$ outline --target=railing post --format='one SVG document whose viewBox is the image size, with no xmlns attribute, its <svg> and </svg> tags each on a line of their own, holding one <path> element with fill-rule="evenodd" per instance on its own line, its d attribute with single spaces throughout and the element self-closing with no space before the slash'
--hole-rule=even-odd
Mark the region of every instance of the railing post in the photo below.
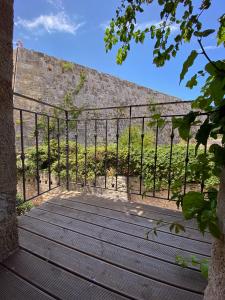
<svg viewBox="0 0 225 300">
<path fill-rule="evenodd" d="M 40 182 L 39 165 L 39 135 L 38 120 L 38 116 L 36 112 L 35 114 L 35 139 L 36 155 L 36 174 L 37 190 L 37 195 L 41 194 L 40 193 Z"/>
<path fill-rule="evenodd" d="M 65 111 L 66 123 L 66 189 L 69 190 L 69 124 L 68 111 Z"/>
<path fill-rule="evenodd" d="M 24 141 L 23 124 L 23 113 L 21 109 L 20 112 L 20 128 L 21 144 L 21 153 L 22 169 L 22 177 L 23 193 L 23 200 L 26 201 L 26 183 L 25 166 L 25 160 L 24 145 Z"/>
<path fill-rule="evenodd" d="M 131 192 L 130 185 L 130 158 L 131 142 L 131 126 L 132 110 L 132 106 L 130 106 L 129 109 L 129 123 L 128 140 L 128 149 L 127 166 L 127 190 L 128 196 Z"/>
</svg>

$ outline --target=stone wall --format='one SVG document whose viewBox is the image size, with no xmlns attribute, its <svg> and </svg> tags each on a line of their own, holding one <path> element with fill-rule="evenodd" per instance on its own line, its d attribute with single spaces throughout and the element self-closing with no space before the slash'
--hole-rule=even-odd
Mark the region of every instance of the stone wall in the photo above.
<svg viewBox="0 0 225 300">
<path fill-rule="evenodd" d="M 41 53 L 28 50 L 20 47 L 18 50 L 15 79 L 14 87 L 16 92 L 50 103 L 58 105 L 62 104 L 66 93 L 78 85 L 80 81 L 80 73 L 85 74 L 85 79 L 84 86 L 77 95 L 73 95 L 73 104 L 80 108 L 103 107 L 138 104 L 158 103 L 167 102 L 180 101 L 181 99 L 158 92 L 115 77 L 110 75 L 101 73 L 95 70 L 73 63 L 69 63 Z M 120 117 L 125 118 L 129 117 L 129 107 L 122 109 L 109 109 L 98 111 L 81 112 L 80 118 L 99 118 Z M 34 139 L 33 135 L 34 129 L 34 115 L 28 113 L 24 113 L 24 135 L 27 137 L 25 147 L 34 144 Z M 186 113 L 190 108 L 190 104 L 186 103 L 176 105 L 168 104 L 159 107 L 160 112 L 164 114 L 179 114 Z M 34 110 L 43 111 L 44 109 L 33 102 L 21 99 L 20 97 L 15 97 L 14 105 L 19 107 Z M 98 138 L 98 142 L 104 143 L 106 134 L 106 125 L 105 121 L 97 121 Z M 108 121 L 108 141 L 116 141 L 116 121 Z M 87 122 L 88 143 L 93 145 L 94 137 L 94 131 L 95 125 L 93 121 Z M 132 108 L 132 116 L 142 116 L 150 114 L 148 108 L 144 107 Z M 78 122 L 78 138 L 80 143 L 84 143 L 85 131 L 85 126 L 84 122 Z M 161 143 L 168 142 L 168 138 L 170 134 L 170 128 L 168 128 L 158 136 Z M 120 134 L 129 124 L 129 119 L 120 120 L 119 128 Z M 18 146 L 20 142 L 19 129 L 19 116 L 16 112 L 15 118 L 17 137 Z M 141 119 L 133 119 L 132 124 L 141 125 Z M 74 138 L 74 130 L 71 130 L 70 137 Z M 14 51 L 14 63 L 16 59 L 16 51 Z"/>
<path fill-rule="evenodd" d="M 101 73 L 95 70 L 77 64 L 71 63 L 67 71 L 64 67 L 65 61 L 37 52 L 31 51 L 23 48 L 19 48 L 18 54 L 16 78 L 15 83 L 15 91 L 22 94 L 41 99 L 46 102 L 58 104 L 62 103 L 63 98 L 66 92 L 78 84 L 81 71 L 85 74 L 86 81 L 83 88 L 78 95 L 74 96 L 74 104 L 80 107 L 101 107 L 147 103 L 150 101 L 157 102 L 162 102 L 179 101 L 181 99 L 158 92 L 115 77 L 110 75 Z M 14 62 L 15 60 L 15 50 L 14 52 Z M 176 107 L 176 112 L 180 109 Z"/>
</svg>

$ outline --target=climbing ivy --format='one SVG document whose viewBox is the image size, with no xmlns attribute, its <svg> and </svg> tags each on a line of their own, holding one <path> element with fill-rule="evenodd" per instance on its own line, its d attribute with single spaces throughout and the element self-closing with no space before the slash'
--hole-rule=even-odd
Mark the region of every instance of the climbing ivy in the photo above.
<svg viewBox="0 0 225 300">
<path fill-rule="evenodd" d="M 74 100 L 75 96 L 79 94 L 82 89 L 83 88 L 86 81 L 86 76 L 84 72 L 85 71 L 81 71 L 79 76 L 79 80 L 75 87 L 71 88 L 66 91 L 64 96 L 63 99 L 63 103 L 59 105 L 59 108 L 69 111 L 69 115 L 70 119 L 75 120 L 76 120 L 82 111 L 82 107 L 78 108 L 75 104 L 74 106 Z M 55 118 L 60 118 L 65 119 L 65 114 L 60 110 L 55 108 L 54 107 L 52 115 L 54 117 L 49 119 L 49 133 L 51 138 L 56 138 L 58 133 L 58 126 L 57 119 Z M 38 129 L 44 141 L 48 140 L 48 133 L 47 120 L 46 116 L 40 116 L 38 119 Z M 65 124 L 66 123 L 61 120 L 59 126 L 59 134 L 63 133 L 65 130 Z M 76 122 L 74 121 L 70 121 L 69 123 L 70 129 L 71 130 L 75 128 L 76 126 Z M 36 134 L 34 131 L 34 135 Z"/>
</svg>

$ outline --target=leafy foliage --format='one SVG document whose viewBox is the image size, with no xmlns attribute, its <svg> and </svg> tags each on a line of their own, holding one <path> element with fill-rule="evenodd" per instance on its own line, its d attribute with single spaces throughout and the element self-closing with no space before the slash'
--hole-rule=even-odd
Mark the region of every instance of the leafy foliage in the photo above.
<svg viewBox="0 0 225 300">
<path fill-rule="evenodd" d="M 184 256 L 177 255 L 176 258 L 176 263 L 184 268 L 188 267 L 190 265 L 195 266 L 199 266 L 201 274 L 203 275 L 203 277 L 207 279 L 208 277 L 208 269 L 209 263 L 208 259 L 199 259 L 195 256 L 193 255 L 188 258 L 182 257 Z"/>
<path fill-rule="evenodd" d="M 22 197 L 21 195 L 17 194 L 16 197 L 16 211 L 17 215 L 21 215 L 26 213 L 27 212 L 32 208 L 33 208 L 33 206 L 32 201 L 27 201 L 25 202 Z"/>
<path fill-rule="evenodd" d="M 211 6 L 211 0 L 203 0 L 199 2 L 190 0 L 158 0 L 160 23 L 157 25 L 146 26 L 142 31 L 138 27 L 138 19 L 139 15 L 144 13 L 145 9 L 153 4 L 153 0 L 121 0 L 121 4 L 116 11 L 116 17 L 111 21 L 110 25 L 105 32 L 105 41 L 106 51 L 110 51 L 115 44 L 120 43 L 121 45 L 117 54 L 117 63 L 121 64 L 126 58 L 131 48 L 132 42 L 143 43 L 146 37 L 155 40 L 153 52 L 153 63 L 158 67 L 162 67 L 167 61 L 176 56 L 182 44 L 192 41 L 196 38 L 200 48 L 200 54 L 199 50 L 193 49 L 184 63 L 180 76 L 180 82 L 184 80 L 186 74 L 187 74 L 199 55 L 203 55 L 207 62 L 203 68 L 195 74 L 187 81 L 186 86 L 191 89 L 198 84 L 198 77 L 205 77 L 205 82 L 202 87 L 201 94 L 193 103 L 192 108 L 195 109 L 184 117 L 173 119 L 173 126 L 178 129 L 180 136 L 186 141 L 190 139 L 191 135 L 191 126 L 195 124 L 199 116 L 205 111 L 207 115 L 204 123 L 200 125 L 199 131 L 195 134 L 196 144 L 196 155 L 199 155 L 199 161 L 193 165 L 193 170 L 200 180 L 209 179 L 209 168 L 213 175 L 219 178 L 221 171 L 225 166 L 225 101 L 224 97 L 225 93 L 225 62 L 223 59 L 219 60 L 212 60 L 205 51 L 203 44 L 203 40 L 214 33 L 216 33 L 217 39 L 217 45 L 225 46 L 225 16 L 223 13 L 218 22 L 218 28 L 204 28 L 204 24 L 201 21 L 202 14 L 208 12 Z M 210 198 L 210 190 L 208 190 L 204 196 L 199 193 L 194 193 L 189 192 L 185 197 L 181 192 L 174 191 L 173 197 L 182 208 L 185 216 L 188 218 L 196 218 L 201 232 L 204 232 L 207 227 L 213 235 L 217 238 L 221 237 L 216 214 L 216 201 Z M 198 154 L 200 145 L 207 147 L 208 140 L 218 139 L 221 138 L 221 144 L 216 143 L 211 145 L 209 149 L 210 155 L 208 156 L 202 152 Z M 176 26 L 178 30 L 176 36 L 171 36 L 171 26 Z M 157 115 L 157 119 L 161 120 L 160 116 Z"/>
<path fill-rule="evenodd" d="M 128 175 L 128 159 L 127 128 L 121 135 L 119 140 L 118 155 L 118 163 L 117 160 L 117 149 L 116 144 L 112 143 L 108 145 L 106 158 L 105 145 L 97 145 L 96 150 L 94 146 L 87 146 L 86 152 L 84 145 L 78 144 L 76 153 L 76 143 L 73 141 L 69 141 L 70 149 L 69 155 L 70 171 L 71 180 L 75 181 L 77 176 L 79 180 L 83 182 L 86 170 L 87 179 L 93 181 L 95 177 L 95 169 L 97 177 L 105 175 L 105 167 L 107 172 L 124 176 Z M 171 189 L 178 193 L 182 191 L 183 187 L 185 171 L 184 167 L 185 163 L 186 145 L 182 144 L 174 144 L 173 155 L 177 159 L 173 159 L 170 164 L 169 156 L 170 154 L 170 146 L 164 145 L 159 145 L 157 153 L 156 176 L 154 181 L 155 159 L 155 147 L 153 143 L 151 131 L 146 136 L 146 142 L 143 146 L 144 155 L 142 163 L 142 174 L 146 191 L 153 191 L 154 187 L 158 191 L 163 190 L 168 188 L 168 177 L 169 171 L 172 179 L 171 184 Z M 190 145 L 189 154 L 189 163 L 186 171 L 187 175 L 187 183 L 198 185 L 199 187 L 204 177 L 206 187 L 213 187 L 218 184 L 218 180 L 213 174 L 214 164 L 209 164 L 207 170 L 203 167 L 201 171 L 195 169 L 202 155 L 204 156 L 203 165 L 204 166 L 205 160 L 209 161 L 212 154 L 204 154 L 203 149 L 199 150 L 198 157 L 195 156 L 195 149 L 194 145 Z M 44 143 L 40 145 L 38 154 L 40 170 L 48 170 L 49 162 L 53 173 L 58 174 L 58 145 L 57 140 L 53 139 L 50 142 L 50 161 L 48 160 L 48 144 Z M 139 127 L 132 127 L 132 135 L 130 151 L 130 168 L 129 172 L 130 176 L 140 176 L 141 172 L 141 152 Z M 36 147 L 31 147 L 27 149 L 25 158 L 26 174 L 28 176 L 34 177 L 36 168 Z M 66 142 L 62 140 L 60 143 L 60 170 L 62 180 L 66 175 Z M 20 156 L 18 156 L 17 164 L 18 176 L 22 173 L 22 166 Z M 85 153 L 87 158 L 85 163 Z M 78 164 L 78 170 L 75 169 Z"/>
<path fill-rule="evenodd" d="M 126 149 L 128 148 L 129 136 L 129 132 L 130 134 L 131 149 L 137 149 L 141 147 L 141 140 L 142 130 L 141 126 L 137 125 L 134 125 L 130 127 L 130 130 L 128 126 L 122 133 L 119 138 L 119 146 Z M 148 129 L 144 132 L 144 139 L 143 145 L 145 148 L 150 147 L 152 147 L 154 144 L 154 135 L 152 131 Z"/>
<path fill-rule="evenodd" d="M 74 67 L 74 64 L 73 63 L 64 61 L 64 62 L 61 63 L 62 70 L 63 74 L 65 72 L 72 71 Z"/>
<path fill-rule="evenodd" d="M 82 108 L 78 108 L 73 102 L 75 96 L 79 94 L 82 89 L 83 88 L 86 81 L 86 76 L 84 72 L 80 72 L 79 82 L 78 82 L 76 86 L 72 88 L 67 91 L 66 92 L 63 99 L 63 103 L 59 106 L 60 108 L 65 109 L 65 106 L 69 113 L 70 119 L 75 120 L 76 120 L 82 111 Z M 63 116 L 63 112 L 58 109 L 54 109 L 53 112 L 53 118 L 49 118 L 49 134 L 54 137 L 56 138 L 58 133 L 59 134 L 63 133 L 65 129 L 65 125 L 61 122 L 59 123 L 59 129 L 58 126 L 57 118 L 61 117 L 65 120 L 65 113 Z M 40 116 L 38 120 L 38 130 L 42 136 L 44 140 L 48 140 L 48 128 L 47 123 L 48 121 L 46 116 Z M 70 121 L 70 129 L 74 129 L 76 126 L 76 122 L 74 121 Z M 70 64 L 73 65 L 72 63 L 64 63 L 67 65 L 68 64 L 67 68 L 69 68 Z"/>
</svg>

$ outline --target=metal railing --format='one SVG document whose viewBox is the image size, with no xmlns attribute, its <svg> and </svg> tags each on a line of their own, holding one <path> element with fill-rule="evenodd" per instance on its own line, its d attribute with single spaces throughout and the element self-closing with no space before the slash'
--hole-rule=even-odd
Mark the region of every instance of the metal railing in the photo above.
<svg viewBox="0 0 225 300">
<path fill-rule="evenodd" d="M 16 115 L 19 114 L 19 119 L 15 120 L 15 124 L 19 125 L 19 128 L 16 128 L 16 135 L 20 138 L 16 142 L 17 161 L 21 160 L 21 174 L 18 174 L 18 181 L 21 183 L 19 189 L 20 190 L 24 201 L 28 201 L 33 199 L 61 186 L 60 153 L 60 143 L 61 137 L 60 126 L 60 122 L 65 122 L 65 133 L 67 157 L 69 149 L 68 142 L 69 138 L 68 137 L 68 111 L 58 106 L 47 103 L 18 93 L 14 93 L 14 102 L 18 102 L 21 100 L 27 100 L 35 103 L 42 107 L 39 109 L 28 109 L 24 107 L 28 106 L 23 101 L 23 105 L 14 106 L 14 119 L 16 119 Z M 47 167 L 47 179 L 45 183 L 47 186 L 44 190 L 40 188 L 42 182 L 40 176 L 40 157 L 39 148 L 41 143 L 43 143 L 43 136 L 40 141 L 40 131 L 38 123 L 40 117 L 44 117 L 46 119 L 47 159 L 48 162 Z M 51 159 L 51 147 L 50 143 L 51 139 L 50 128 L 50 120 L 55 119 L 57 126 L 57 132 L 56 136 L 57 144 L 57 158 L 58 168 L 57 181 L 54 186 L 52 182 Z M 35 178 L 36 193 L 32 190 L 32 195 L 28 196 L 26 195 L 31 193 L 27 190 L 27 186 L 30 180 L 30 176 L 25 173 L 32 171 L 27 169 L 26 162 L 26 152 L 31 146 L 35 147 L 35 170 L 32 170 Z M 29 131 L 33 133 L 33 143 L 30 145 L 26 145 L 27 138 L 24 133 L 25 127 L 29 127 Z M 57 117 L 49 111 L 42 112 L 43 108 L 47 108 L 62 112 L 64 116 Z M 66 181 L 66 186 L 68 187 L 69 178 L 67 176 Z M 69 168 L 68 163 L 67 165 L 67 171 Z M 33 122 L 33 126 L 29 125 Z M 34 126 L 33 130 L 30 128 Z M 26 122 L 25 119 L 25 113 L 26 115 Z M 28 189 L 31 186 L 30 183 Z"/>
<path fill-rule="evenodd" d="M 70 118 L 70 111 L 66 110 L 59 106 L 54 105 L 16 93 L 14 93 L 16 104 L 20 98 L 24 101 L 33 102 L 41 107 L 38 112 L 36 108 L 14 107 L 15 113 L 19 113 L 19 135 L 20 139 L 17 143 L 17 153 L 21 162 L 20 183 L 24 201 L 33 199 L 64 184 L 67 189 L 79 187 L 106 190 L 163 199 L 171 199 L 171 187 L 174 177 L 173 167 L 175 146 L 180 142 L 177 132 L 172 127 L 172 117 L 181 117 L 189 111 L 191 101 L 185 102 L 169 102 L 150 104 L 146 104 L 100 108 L 84 108 L 76 119 Z M 160 127 L 158 121 L 151 127 L 152 143 L 151 167 L 147 168 L 146 158 L 149 154 L 145 144 L 149 132 L 149 124 L 152 120 L 152 108 L 159 107 L 162 113 L 161 117 L 165 122 L 164 127 Z M 157 186 L 160 181 L 158 170 L 160 162 L 159 153 L 162 145 L 167 145 L 168 151 L 167 156 L 168 163 L 167 174 L 163 176 L 166 181 L 161 189 Z M 189 153 L 191 140 L 188 140 L 184 146 L 182 190 L 184 194 L 189 189 L 188 176 Z M 42 161 L 40 150 L 44 140 L 39 127 L 39 118 L 45 118 L 45 144 L 47 148 L 47 162 L 45 166 L 39 166 Z M 35 151 L 33 166 L 34 170 L 27 170 L 26 162 L 27 156 L 27 150 L 31 145 Z M 35 190 L 31 196 L 28 192 L 28 178 L 31 171 L 35 179 Z M 32 132 L 31 125 L 32 119 L 34 128 L 33 143 L 30 143 L 24 131 L 25 123 L 29 125 L 28 131 Z M 134 152 L 133 129 L 135 125 L 138 130 L 138 147 Z M 47 174 L 46 187 L 43 191 L 40 173 L 44 170 Z M 146 171 L 151 175 L 151 188 L 145 187 Z M 51 144 L 53 139 L 54 140 L 57 145 L 53 163 Z M 50 123 L 55 120 L 54 134 L 53 138 Z M 204 179 L 198 186 L 200 190 L 204 190 Z M 54 164 L 54 170 L 55 185 L 52 181 L 52 168 Z M 121 135 L 125 140 L 127 145 L 121 144 Z M 178 105 L 182 107 L 181 112 L 177 112 Z M 139 169 L 134 170 L 134 160 Z M 60 147 L 63 139 L 65 147 Z M 63 165 L 60 159 L 62 155 L 64 159 Z M 24 114 L 28 115 L 25 122 Z M 44 106 L 48 110 L 42 111 Z M 124 163 L 121 168 L 121 159 Z"/>
</svg>

